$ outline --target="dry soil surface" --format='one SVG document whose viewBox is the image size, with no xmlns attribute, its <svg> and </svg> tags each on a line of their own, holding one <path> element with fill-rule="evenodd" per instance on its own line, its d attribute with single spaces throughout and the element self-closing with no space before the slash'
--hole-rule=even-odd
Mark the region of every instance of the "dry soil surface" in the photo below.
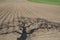
<svg viewBox="0 0 60 40">
<path fill-rule="evenodd" d="M 49 5 L 49 4 L 39 4 L 39 3 L 32 3 L 32 2 L 29 2 L 25 0 L 9 0 L 5 2 L 0 3 L 0 25 L 4 23 L 11 22 L 11 24 L 13 24 L 12 20 L 13 21 L 14 18 L 14 21 L 17 21 L 18 20 L 18 17 L 28 17 L 28 18 L 42 18 L 52 22 L 60 23 L 60 6 L 57 6 L 57 5 Z M 39 30 L 35 32 L 33 34 L 31 34 L 31 36 L 28 37 L 27 40 L 60 40 L 60 32 L 56 31 L 55 29 L 54 31 L 51 30 L 50 31 L 43 31 L 43 32 Z M 19 38 L 20 36 L 19 34 L 16 33 L 11 33 L 6 35 L 0 35 L 0 40 L 17 40 L 17 38 Z M 15 27 L 17 25 L 17 22 L 14 22 Z M 33 36 L 32 36 L 33 35 Z"/>
</svg>

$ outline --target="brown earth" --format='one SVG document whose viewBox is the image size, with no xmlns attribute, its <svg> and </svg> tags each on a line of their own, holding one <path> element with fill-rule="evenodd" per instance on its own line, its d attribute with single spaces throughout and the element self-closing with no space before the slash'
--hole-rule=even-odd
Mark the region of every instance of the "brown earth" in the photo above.
<svg viewBox="0 0 60 40">
<path fill-rule="evenodd" d="M 34 19 L 34 18 L 42 18 L 42 19 L 45 19 L 48 20 L 49 22 L 60 23 L 60 6 L 57 6 L 57 5 L 49 5 L 49 4 L 39 4 L 39 3 L 32 3 L 32 2 L 29 2 L 25 0 L 9 0 L 0 4 L 0 25 L 10 22 L 10 25 L 13 25 L 17 27 L 18 22 L 17 21 L 19 17 L 28 17 L 28 18 L 31 18 Z M 40 29 L 35 32 L 33 34 L 31 34 L 31 36 L 28 35 L 27 40 L 60 40 L 60 32 L 57 31 L 55 30 L 50 30 L 51 31 L 41 30 Z M 19 38 L 21 35 L 16 33 L 4 34 L 4 35 L 0 35 L 0 40 L 17 40 L 17 38 Z M 18 28 L 15 28 L 15 30 L 18 30 Z M 33 27 L 31 27 L 31 30 Z M 10 31 L 13 29 L 10 29 Z M 60 28 L 60 25 L 59 28 Z M 30 29 L 27 29 L 30 30 Z M 24 19 L 23 20 L 24 20 Z M 35 25 L 35 24 L 34 25 Z M 1 27 L 1 26 L 0 27 Z M 35 26 L 34 27 L 35 27 Z M 4 29 L 5 30 L 5 29 Z M 6 31 L 7 31 L 7 30 Z M 3 31 L 2 31 L 3 32 Z"/>
</svg>

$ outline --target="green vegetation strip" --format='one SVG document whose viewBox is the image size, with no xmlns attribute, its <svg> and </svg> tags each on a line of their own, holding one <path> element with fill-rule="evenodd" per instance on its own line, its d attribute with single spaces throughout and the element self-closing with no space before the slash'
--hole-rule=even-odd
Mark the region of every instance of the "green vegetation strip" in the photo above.
<svg viewBox="0 0 60 40">
<path fill-rule="evenodd" d="M 52 4 L 56 5 L 60 5 L 60 0 L 28 0 L 28 1 L 40 3 Z"/>
</svg>

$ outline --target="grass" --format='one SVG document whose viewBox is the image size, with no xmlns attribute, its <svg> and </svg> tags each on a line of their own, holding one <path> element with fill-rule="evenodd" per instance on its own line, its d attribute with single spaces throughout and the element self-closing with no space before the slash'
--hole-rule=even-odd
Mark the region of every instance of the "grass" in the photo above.
<svg viewBox="0 0 60 40">
<path fill-rule="evenodd" d="M 40 3 L 52 4 L 56 5 L 60 5 L 60 0 L 28 0 L 28 1 Z"/>
</svg>

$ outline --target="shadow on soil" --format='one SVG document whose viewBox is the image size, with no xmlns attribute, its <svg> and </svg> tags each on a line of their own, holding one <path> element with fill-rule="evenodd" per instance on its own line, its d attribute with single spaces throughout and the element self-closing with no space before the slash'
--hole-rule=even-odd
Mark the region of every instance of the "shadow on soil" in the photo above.
<svg viewBox="0 0 60 40">
<path fill-rule="evenodd" d="M 23 17 L 19 17 L 17 22 L 18 22 L 17 26 L 18 26 L 19 31 L 18 30 L 15 30 L 16 25 L 15 27 L 14 23 L 15 23 L 14 19 L 12 23 L 14 25 L 9 25 L 11 24 L 11 22 L 3 23 L 0 25 L 0 35 L 2 35 L 12 33 L 16 32 L 17 33 L 21 35 L 18 39 L 17 37 L 17 40 L 26 40 L 28 36 L 29 35 L 40 29 L 45 29 L 43 30 L 47 29 L 48 32 L 50 29 L 54 29 L 59 30 L 60 28 L 60 23 L 58 23 L 50 22 L 44 19 L 38 18 L 33 18 Z M 33 25 L 37 25 L 37 27 L 35 27 L 32 29 L 30 29 L 31 26 L 35 26 Z M 8 31 L 11 27 L 12 29 L 12 31 Z M 27 32 L 27 27 L 29 30 L 29 32 Z M 20 31 L 23 31 L 21 32 L 23 33 L 19 32 Z"/>
</svg>

